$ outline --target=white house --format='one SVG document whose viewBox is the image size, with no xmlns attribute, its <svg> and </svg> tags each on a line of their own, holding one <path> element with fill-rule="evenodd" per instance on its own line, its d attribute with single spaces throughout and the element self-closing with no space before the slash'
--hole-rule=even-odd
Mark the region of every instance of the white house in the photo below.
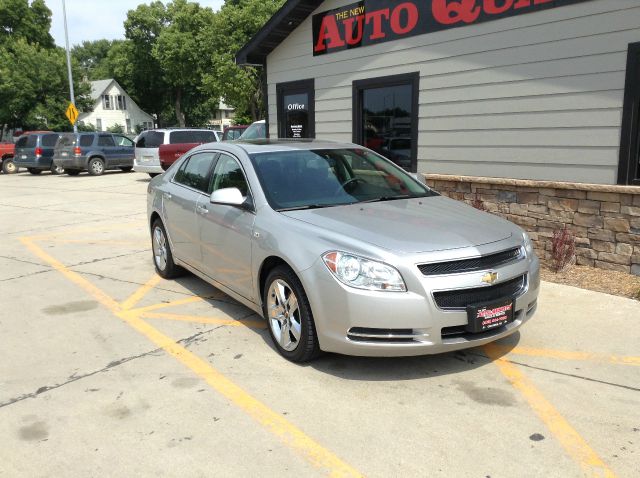
<svg viewBox="0 0 640 478">
<path fill-rule="evenodd" d="M 223 131 L 227 127 L 231 125 L 234 117 L 235 110 L 231 107 L 226 104 L 222 98 L 220 98 L 219 105 L 217 110 L 213 112 L 213 116 L 207 124 L 212 127 L 212 129 L 219 131 Z"/>
<path fill-rule="evenodd" d="M 95 103 L 93 111 L 88 113 L 80 113 L 77 123 L 91 124 L 99 131 L 107 130 L 117 124 L 121 125 L 126 133 L 133 133 L 138 124 L 143 129 L 150 129 L 154 127 L 154 118 L 145 112 L 131 99 L 115 79 L 106 79 L 91 82 L 91 96 Z"/>
</svg>

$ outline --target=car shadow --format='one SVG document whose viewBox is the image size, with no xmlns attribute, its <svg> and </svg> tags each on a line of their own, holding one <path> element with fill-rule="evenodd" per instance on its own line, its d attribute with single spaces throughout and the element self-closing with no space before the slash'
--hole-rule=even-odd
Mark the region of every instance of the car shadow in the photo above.
<svg viewBox="0 0 640 478">
<path fill-rule="evenodd" d="M 493 361 L 481 346 L 469 349 L 434 355 L 426 355 L 411 357 L 366 357 L 350 356 L 333 353 L 324 353 L 314 361 L 300 364 L 298 366 L 311 368 L 323 373 L 347 380 L 386 381 L 412 380 L 443 375 L 451 375 L 490 365 Z M 175 280 L 183 287 L 229 315 L 240 323 L 247 319 L 264 320 L 262 317 L 213 286 L 188 272 L 186 275 Z M 520 341 L 520 333 L 516 332 L 508 337 L 495 341 L 501 346 L 496 348 L 501 357 L 509 353 Z M 259 336 L 274 354 L 278 354 L 267 328 L 261 329 L 247 326 L 247 328 Z M 237 312 L 237 307 L 241 307 L 241 312 Z M 225 304 L 233 306 L 225 308 Z"/>
</svg>

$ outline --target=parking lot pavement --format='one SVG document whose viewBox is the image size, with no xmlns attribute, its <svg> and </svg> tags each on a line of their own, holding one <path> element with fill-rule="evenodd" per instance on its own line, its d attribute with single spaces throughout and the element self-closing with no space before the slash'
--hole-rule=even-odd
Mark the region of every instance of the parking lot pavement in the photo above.
<svg viewBox="0 0 640 478">
<path fill-rule="evenodd" d="M 437 356 L 391 359 L 358 358 L 328 354 L 311 364 L 297 365 L 285 361 L 273 350 L 262 318 L 192 275 L 170 282 L 154 275 L 145 212 L 147 177 L 139 174 L 108 173 L 103 176 L 0 175 L 0 288 L 3 300 L 0 319 L 0 476 L 376 476 L 547 477 L 640 476 L 640 304 L 634 301 L 544 282 L 536 317 L 516 335 L 487 347 Z"/>
</svg>

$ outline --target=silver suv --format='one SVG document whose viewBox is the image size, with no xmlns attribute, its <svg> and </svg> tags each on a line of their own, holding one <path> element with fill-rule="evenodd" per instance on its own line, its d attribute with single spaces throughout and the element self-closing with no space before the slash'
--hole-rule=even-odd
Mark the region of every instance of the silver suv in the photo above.
<svg viewBox="0 0 640 478">
<path fill-rule="evenodd" d="M 164 172 L 160 164 L 159 151 L 159 147 L 164 144 L 201 143 L 219 142 L 218 132 L 206 129 L 189 128 L 175 129 L 169 128 L 167 129 L 157 129 L 144 131 L 136 137 L 134 167 L 134 171 L 147 173 L 152 177 Z"/>
</svg>

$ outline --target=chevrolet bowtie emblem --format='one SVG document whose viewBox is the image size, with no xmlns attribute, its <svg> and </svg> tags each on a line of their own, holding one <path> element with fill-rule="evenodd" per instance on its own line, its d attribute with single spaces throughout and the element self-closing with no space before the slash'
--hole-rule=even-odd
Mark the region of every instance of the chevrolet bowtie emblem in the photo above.
<svg viewBox="0 0 640 478">
<path fill-rule="evenodd" d="M 489 272 L 484 275 L 481 279 L 483 283 L 492 284 L 497 281 L 498 277 L 498 273 L 496 272 Z"/>
</svg>

